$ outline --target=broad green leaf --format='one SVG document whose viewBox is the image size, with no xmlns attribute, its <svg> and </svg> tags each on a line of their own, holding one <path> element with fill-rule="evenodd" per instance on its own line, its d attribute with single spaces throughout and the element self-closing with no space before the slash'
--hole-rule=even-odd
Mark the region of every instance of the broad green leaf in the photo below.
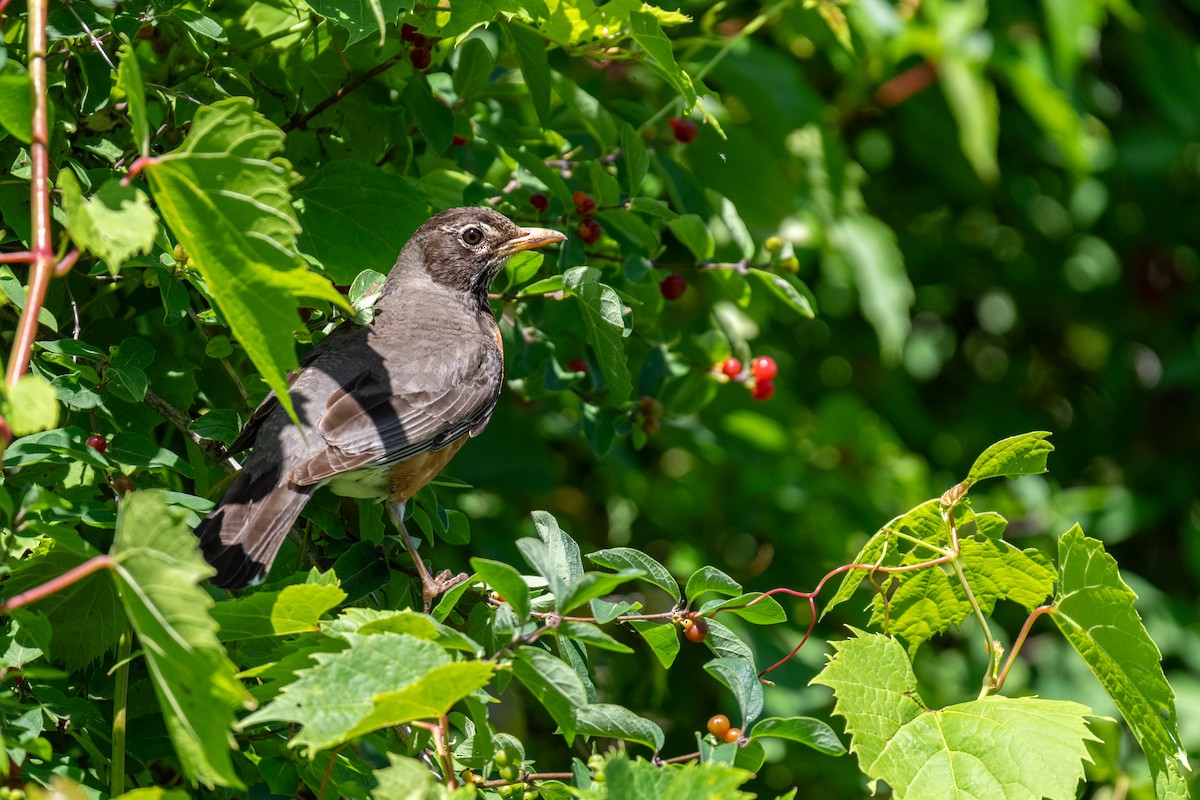
<svg viewBox="0 0 1200 800">
<path fill-rule="evenodd" d="M 544 126 L 550 126 L 551 77 L 545 41 L 538 32 L 530 29 L 519 23 L 514 22 L 504 26 L 503 30 L 511 39 L 529 95 L 539 122 Z"/>
<path fill-rule="evenodd" d="M 617 587 L 634 579 L 643 577 L 644 573 L 638 568 L 614 573 L 604 573 L 592 572 L 586 573 L 566 583 L 557 599 L 556 606 L 560 614 L 567 614 L 584 604 L 612 593 Z"/>
<path fill-rule="evenodd" d="M 118 49 L 119 62 L 118 71 L 117 88 L 126 96 L 127 110 L 132 129 L 134 142 L 140 155 L 149 155 L 150 131 L 146 106 L 146 93 L 137 56 L 132 46 L 128 43 L 122 43 Z"/>
<path fill-rule="evenodd" d="M 372 635 L 349 634 L 345 637 L 351 647 L 338 652 L 313 654 L 315 665 L 299 672 L 295 681 L 285 686 L 272 702 L 239 722 L 239 728 L 245 729 L 269 722 L 286 722 L 301 725 L 301 729 L 291 740 L 291 746 L 303 746 L 306 757 L 312 758 L 318 751 L 351 739 L 357 726 L 377 711 L 377 698 L 416 684 L 439 668 L 451 664 L 451 657 L 437 644 L 405 634 L 381 633 Z M 440 691 L 451 688 L 439 684 Z"/>
<path fill-rule="evenodd" d="M 145 370 L 155 359 L 155 351 L 152 345 L 144 339 L 131 337 L 122 341 L 120 345 L 112 351 L 105 377 L 110 380 L 110 390 L 127 401 L 139 402 L 144 401 L 148 387 L 148 380 Z"/>
<path fill-rule="evenodd" d="M 961 622 L 973 612 L 956 577 L 948 573 L 944 565 L 936 566 L 891 576 L 887 585 L 899 584 L 887 604 L 879 594 L 873 600 L 874 612 L 871 619 L 871 625 L 882 625 L 885 613 L 890 616 L 889 632 L 907 641 L 909 654 L 914 654 L 921 644 Z"/>
<path fill-rule="evenodd" d="M 528 620 L 530 608 L 530 595 L 528 586 L 519 572 L 514 568 L 502 562 L 479 558 L 471 558 L 470 562 L 478 577 L 502 596 L 506 602 L 510 604 L 517 615 L 518 621 Z"/>
<path fill-rule="evenodd" d="M 683 97 L 685 109 L 691 109 L 696 103 L 696 92 L 691 79 L 678 65 L 674 56 L 671 42 L 663 32 L 656 18 L 650 13 L 639 11 L 630 15 L 630 29 L 634 41 L 643 48 L 652 60 L 648 63 L 658 71 L 676 91 Z"/>
<path fill-rule="evenodd" d="M 764 718 L 754 725 L 749 734 L 750 738 L 780 738 L 801 743 L 827 755 L 839 756 L 845 753 L 846 749 L 837 735 L 824 721 L 807 717 L 775 718 Z"/>
<path fill-rule="evenodd" d="M 645 143 L 635 129 L 630 124 L 622 124 L 620 132 L 620 140 L 622 155 L 624 160 L 628 182 L 628 189 L 631 196 L 636 196 L 647 173 L 649 165 L 649 157 Z M 636 203 L 633 209 L 638 210 Z M 635 203 L 639 198 L 634 197 Z"/>
<path fill-rule="evenodd" d="M 570 269 L 563 275 L 563 291 L 578 300 L 588 337 L 608 387 L 611 402 L 616 405 L 624 403 L 632 394 L 632 383 L 624 347 L 624 333 L 623 302 L 613 289 L 599 282 L 600 271 L 592 267 L 583 266 Z"/>
<path fill-rule="evenodd" d="M 852 563 L 867 566 L 898 566 L 903 560 L 903 550 L 894 532 L 902 531 L 937 545 L 947 535 L 943 530 L 945 526 L 940 509 L 940 502 L 934 498 L 893 519 L 871 537 L 855 557 Z M 822 619 L 832 608 L 850 599 L 870 570 L 864 569 L 848 570 L 834 595 L 825 606 L 821 613 Z M 935 557 L 934 551 L 922 548 L 916 551 L 920 555 L 928 554 L 930 558 Z M 880 581 L 887 581 L 887 575 L 880 575 Z"/>
<path fill-rule="evenodd" d="M 518 648 L 513 665 L 513 673 L 546 709 L 557 724 L 568 745 L 573 742 L 576 729 L 575 720 L 577 711 L 586 706 L 588 701 L 586 691 L 576 672 L 563 661 L 538 648 L 524 646 Z"/>
<path fill-rule="evenodd" d="M 75 672 L 115 649 L 123 627 L 121 619 L 122 611 L 116 588 L 108 575 L 102 572 L 92 574 L 40 600 L 34 607 L 49 623 L 50 646 L 48 651 L 50 662 Z M 52 580 L 79 566 L 98 553 L 75 536 L 73 544 L 65 536 L 44 542 L 23 558 L 5 582 L 5 596 L 16 595 Z"/>
<path fill-rule="evenodd" d="M 568 637 L 598 649 L 622 653 L 633 653 L 633 649 L 604 632 L 601 628 L 590 623 L 574 621 L 562 621 L 557 629 L 558 635 Z"/>
<path fill-rule="evenodd" d="M 454 134 L 453 112 L 444 104 L 438 101 L 433 94 L 431 87 L 423 72 L 418 71 L 410 79 L 403 92 L 405 106 L 414 119 L 421 134 L 435 154 L 443 153 L 451 144 Z"/>
<path fill-rule="evenodd" d="M 711 761 L 699 764 L 666 764 L 652 763 L 641 759 L 631 760 L 623 753 L 618 753 L 609 759 L 604 767 L 606 794 L 602 796 L 610 800 L 721 800 L 751 800 L 755 795 L 737 789 L 753 777 L 753 772 L 727 764 Z"/>
<path fill-rule="evenodd" d="M 488 684 L 495 670 L 494 665 L 485 660 L 456 661 L 435 667 L 408 685 L 402 688 L 376 695 L 373 699 L 376 708 L 345 733 L 343 740 L 350 740 L 379 729 L 392 727 L 420 719 L 435 719 L 448 713 L 454 705 L 465 697 Z"/>
<path fill-rule="evenodd" d="M 12 61 L 0 65 L 0 126 L 22 143 L 28 145 L 32 142 L 31 123 L 33 106 L 30 79 L 25 70 Z"/>
<path fill-rule="evenodd" d="M 154 159 L 144 169 L 163 218 L 204 277 L 207 288 L 233 332 L 268 384 L 290 413 L 294 413 L 287 389 L 287 373 L 298 366 L 292 333 L 302 326 L 296 310 L 301 298 L 328 300 L 349 312 L 353 311 L 328 282 L 306 269 L 294 245 L 298 227 L 288 191 L 295 180 L 287 163 L 271 158 L 282 144 L 283 133 L 255 112 L 249 98 L 230 98 L 198 110 L 184 144 L 171 153 Z"/>
<path fill-rule="evenodd" d="M 1175 696 L 1160 665 L 1161 655 L 1135 608 L 1136 595 L 1122 579 L 1116 562 L 1105 550 L 1100 541 L 1086 537 L 1077 524 L 1060 537 L 1058 545 L 1059 581 L 1052 617 L 1062 633 L 1106 689 L 1145 753 L 1156 781 L 1170 782 L 1170 772 L 1187 765 L 1187 756 L 1179 737 Z"/>
<path fill-rule="evenodd" d="M 718 658 L 706 663 L 704 668 L 728 688 L 734 695 L 741 713 L 743 731 L 762 713 L 764 701 L 762 686 L 752 662 L 743 659 L 729 658 Z"/>
<path fill-rule="evenodd" d="M 505 264 L 504 270 L 508 280 L 508 287 L 519 286 L 532 278 L 540 270 L 544 260 L 543 254 L 532 251 L 524 251 L 509 259 Z"/>
<path fill-rule="evenodd" d="M 667 227 L 695 256 L 698 261 L 703 262 L 712 258 L 715 249 L 715 245 L 712 235 L 703 219 L 695 214 L 685 214 L 667 221 Z"/>
<path fill-rule="evenodd" d="M 217 624 L 209 614 L 214 602 L 197 584 L 213 573 L 201 557 L 186 523 L 186 511 L 168 506 L 161 490 L 146 490 L 126 495 L 119 507 L 113 550 L 117 588 L 142 649 L 171 741 L 189 779 L 208 785 L 241 787 L 230 757 L 235 746 L 231 733 L 235 710 L 252 704 L 245 689 L 235 676 L 236 671 L 217 641 Z"/>
<path fill-rule="evenodd" d="M 810 319 L 815 316 L 815 302 L 808 288 L 798 279 L 786 272 L 771 272 L 756 268 L 750 268 L 746 273 L 758 279 L 777 297 L 790 309 L 802 316 Z"/>
<path fill-rule="evenodd" d="M 211 16 L 181 7 L 177 7 L 172 10 L 172 15 L 179 19 L 188 29 L 200 36 L 222 43 L 227 43 L 228 39 L 221 24 Z"/>
<path fill-rule="evenodd" d="M 1089 760 L 1085 742 L 1096 739 L 1086 724 L 1091 710 L 1077 703 L 1028 697 L 1015 699 L 995 695 L 937 710 L 926 708 L 917 692 L 917 681 L 901 644 L 887 636 L 856 631 L 853 638 L 833 644 L 835 654 L 812 682 L 832 688 L 836 697 L 834 713 L 845 718 L 853 752 L 858 758 L 861 770 L 872 780 L 885 780 L 898 798 L 973 797 L 1006 800 L 1041 798 L 1073 800 L 1083 774 L 1083 760 Z"/>
<path fill-rule="evenodd" d="M 413 0 L 312 0 L 309 4 L 312 10 L 347 30 L 350 35 L 347 46 L 352 45 L 376 34 L 383 38 L 383 23 L 389 23 L 398 20 L 402 12 L 413 9 Z"/>
<path fill-rule="evenodd" d="M 670 573 L 662 564 L 636 549 L 625 547 L 620 547 L 596 551 L 585 556 L 595 564 L 615 570 L 627 571 L 633 569 L 642 571 L 641 579 L 664 590 L 678 603 L 681 598 L 678 583 Z"/>
<path fill-rule="evenodd" d="M 998 599 L 1005 599 L 1019 604 L 1029 612 L 1046 601 L 1053 595 L 1057 574 L 1052 563 L 1045 555 L 1033 548 L 1022 550 L 1003 540 L 979 535 L 959 538 L 964 570 L 976 598 L 985 614 L 990 615 Z"/>
<path fill-rule="evenodd" d="M 612 0 L 601 5 L 575 0 L 547 0 L 541 7 L 545 9 L 546 16 L 537 20 L 540 33 L 552 41 L 564 46 L 600 39 L 606 39 L 619 35 L 627 27 L 631 13 L 644 7 L 640 0 Z"/>
<path fill-rule="evenodd" d="M 488 46 L 479 38 L 468 38 L 458 49 L 458 62 L 453 73 L 453 85 L 457 96 L 461 99 L 472 99 L 486 86 L 495 67 L 495 60 Z"/>
<path fill-rule="evenodd" d="M 377 784 L 370 795 L 374 800 L 439 800 L 450 796 L 445 787 L 438 783 L 434 775 L 425 764 L 414 759 L 388 752 L 387 756 L 390 763 L 388 767 L 376 770 L 372 773 Z"/>
<path fill-rule="evenodd" d="M 704 566 L 695 572 L 689 577 L 684 594 L 690 603 L 694 603 L 698 597 L 707 592 L 715 592 L 732 597 L 736 597 L 742 593 L 742 586 L 721 570 L 711 566 Z"/>
<path fill-rule="evenodd" d="M 303 230 L 298 239 L 300 250 L 321 264 L 326 275 L 336 284 L 350 284 L 363 269 L 369 268 L 385 274 L 391 269 L 401 249 L 413 233 L 430 215 L 430 202 L 420 186 L 405 178 L 359 161 L 344 159 L 328 162 L 296 189 L 296 208 Z"/>
<path fill-rule="evenodd" d="M 0 385 L 0 418 L 4 419 L 14 436 L 23 436 L 51 429 L 57 425 L 60 411 L 57 394 L 53 386 L 42 377 L 34 374 L 25 374 L 20 377 L 14 385 Z"/>
<path fill-rule="evenodd" d="M 532 151 L 525 148 L 513 148 L 504 151 L 523 168 L 545 185 L 549 192 L 565 205 L 569 207 L 573 206 L 572 191 L 562 177 L 560 170 L 549 167 L 541 156 Z"/>
<path fill-rule="evenodd" d="M 711 618 L 707 620 L 709 630 L 708 635 L 704 640 L 704 644 L 719 658 L 740 660 L 753 664 L 754 660 L 753 653 L 748 645 L 728 627 L 719 621 Z"/>
<path fill-rule="evenodd" d="M 611 621 L 624 614 L 637 612 L 641 607 L 641 603 L 625 601 L 615 602 L 610 602 L 600 599 L 595 599 L 589 604 L 597 624 L 604 624 Z"/>
<path fill-rule="evenodd" d="M 656 752 L 660 750 L 665 740 L 663 732 L 657 724 L 636 714 L 622 706 L 611 704 L 590 704 L 576 711 L 576 729 L 579 734 L 620 739 L 644 744 Z"/>
<path fill-rule="evenodd" d="M 762 593 L 754 592 L 726 600 L 713 600 L 704 604 L 699 610 L 706 615 L 712 615 L 719 610 L 725 610 L 726 613 L 735 615 L 753 624 L 775 624 L 787 621 L 787 614 L 779 603 L 771 596 L 763 598 Z"/>
<path fill-rule="evenodd" d="M 628 624 L 645 640 L 658 660 L 664 668 L 670 668 L 680 650 L 680 643 L 676 626 L 672 623 L 647 620 L 631 620 Z"/>
<path fill-rule="evenodd" d="M 894 232 L 879 219 L 863 214 L 842 217 L 829 228 L 830 241 L 836 251 L 852 268 L 858 290 L 861 310 L 880 340 L 881 352 L 885 361 L 892 364 L 898 362 L 911 327 L 909 312 L 915 298 L 914 290 L 904 268 L 903 256 L 897 245 Z"/>
<path fill-rule="evenodd" d="M 84 198 L 74 171 L 67 169 L 59 172 L 58 182 L 67 219 L 67 228 L 74 243 L 83 250 L 105 261 L 111 274 L 116 274 L 127 260 L 133 256 L 150 252 L 158 234 L 158 218 L 152 208 L 146 195 L 140 188 L 130 185 L 122 185 L 118 179 L 108 180 L 91 198 Z"/>
<path fill-rule="evenodd" d="M 260 592 L 217 603 L 211 614 L 220 627 L 218 637 L 223 641 L 287 635 L 304 632 L 317 632 L 320 617 L 338 605 L 345 597 L 345 593 L 336 585 L 301 584 L 286 587 L 280 591 Z"/>
<path fill-rule="evenodd" d="M 1038 431 L 1007 438 L 987 448 L 976 460 L 969 472 L 965 483 L 971 485 L 987 478 L 1016 476 L 1043 473 L 1047 471 L 1046 463 L 1049 454 L 1055 448 L 1048 440 L 1052 433 L 1044 431 Z"/>
</svg>

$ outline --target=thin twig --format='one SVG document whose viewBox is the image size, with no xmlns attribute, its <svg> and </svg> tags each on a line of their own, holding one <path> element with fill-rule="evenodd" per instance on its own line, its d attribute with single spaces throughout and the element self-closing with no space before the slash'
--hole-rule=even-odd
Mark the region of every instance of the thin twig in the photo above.
<svg viewBox="0 0 1200 800">
<path fill-rule="evenodd" d="M 310 120 L 338 102 L 370 80 L 391 68 L 401 61 L 405 57 L 405 52 L 401 51 L 357 78 L 345 84 L 306 113 L 293 119 L 281 127 L 285 133 L 298 128 L 302 129 Z"/>
</svg>

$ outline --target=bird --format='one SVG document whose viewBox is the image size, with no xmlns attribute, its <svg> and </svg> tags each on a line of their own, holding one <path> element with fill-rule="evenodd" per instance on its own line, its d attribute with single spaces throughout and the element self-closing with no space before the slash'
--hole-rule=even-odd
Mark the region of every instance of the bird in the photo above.
<svg viewBox="0 0 1200 800">
<path fill-rule="evenodd" d="M 226 452 L 231 456 L 253 445 L 253 451 L 219 503 L 195 528 L 201 554 L 216 571 L 210 582 L 221 588 L 236 589 L 262 582 L 302 509 L 319 487 L 328 485 L 336 495 L 382 500 L 417 568 L 426 612 L 434 598 L 466 576 L 430 575 L 403 523 L 406 503 L 439 473 L 466 441 L 484 431 L 497 403 L 503 380 L 502 338 L 488 299 L 490 285 L 510 255 L 566 240 L 563 233 L 550 229 L 521 227 L 493 209 L 466 207 L 439 212 L 419 227 L 403 247 L 381 288 L 372 323 L 361 325 L 344 322 L 309 352 L 287 388 L 300 424 L 294 423 L 274 392 L 261 403 Z"/>
</svg>

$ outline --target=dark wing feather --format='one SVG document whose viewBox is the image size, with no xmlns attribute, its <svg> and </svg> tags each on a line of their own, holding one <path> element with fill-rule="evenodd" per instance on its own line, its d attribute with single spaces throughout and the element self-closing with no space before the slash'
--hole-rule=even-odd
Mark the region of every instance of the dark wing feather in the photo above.
<svg viewBox="0 0 1200 800">
<path fill-rule="evenodd" d="M 423 452 L 439 449 L 463 436 L 476 433 L 486 424 L 495 406 L 502 383 L 501 355 L 484 339 L 472 354 L 457 353 L 455 359 L 433 358 L 423 364 L 408 364 L 406 369 L 373 367 L 347 382 L 331 396 L 317 425 L 326 446 L 290 471 L 287 478 L 299 485 L 309 485 L 357 469 L 392 464 Z"/>
</svg>

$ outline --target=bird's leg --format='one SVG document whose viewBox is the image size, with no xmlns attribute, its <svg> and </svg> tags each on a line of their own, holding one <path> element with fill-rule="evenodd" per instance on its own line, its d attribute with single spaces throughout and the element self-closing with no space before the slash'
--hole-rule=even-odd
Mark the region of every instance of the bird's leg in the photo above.
<svg viewBox="0 0 1200 800">
<path fill-rule="evenodd" d="M 398 530 L 405 548 L 412 558 L 422 584 L 423 608 L 424 613 L 430 612 L 434 598 L 464 581 L 468 577 L 464 572 L 453 576 L 449 570 L 444 570 L 434 578 L 424 563 L 404 524 L 405 502 L 388 502 L 389 515 Z"/>
</svg>

